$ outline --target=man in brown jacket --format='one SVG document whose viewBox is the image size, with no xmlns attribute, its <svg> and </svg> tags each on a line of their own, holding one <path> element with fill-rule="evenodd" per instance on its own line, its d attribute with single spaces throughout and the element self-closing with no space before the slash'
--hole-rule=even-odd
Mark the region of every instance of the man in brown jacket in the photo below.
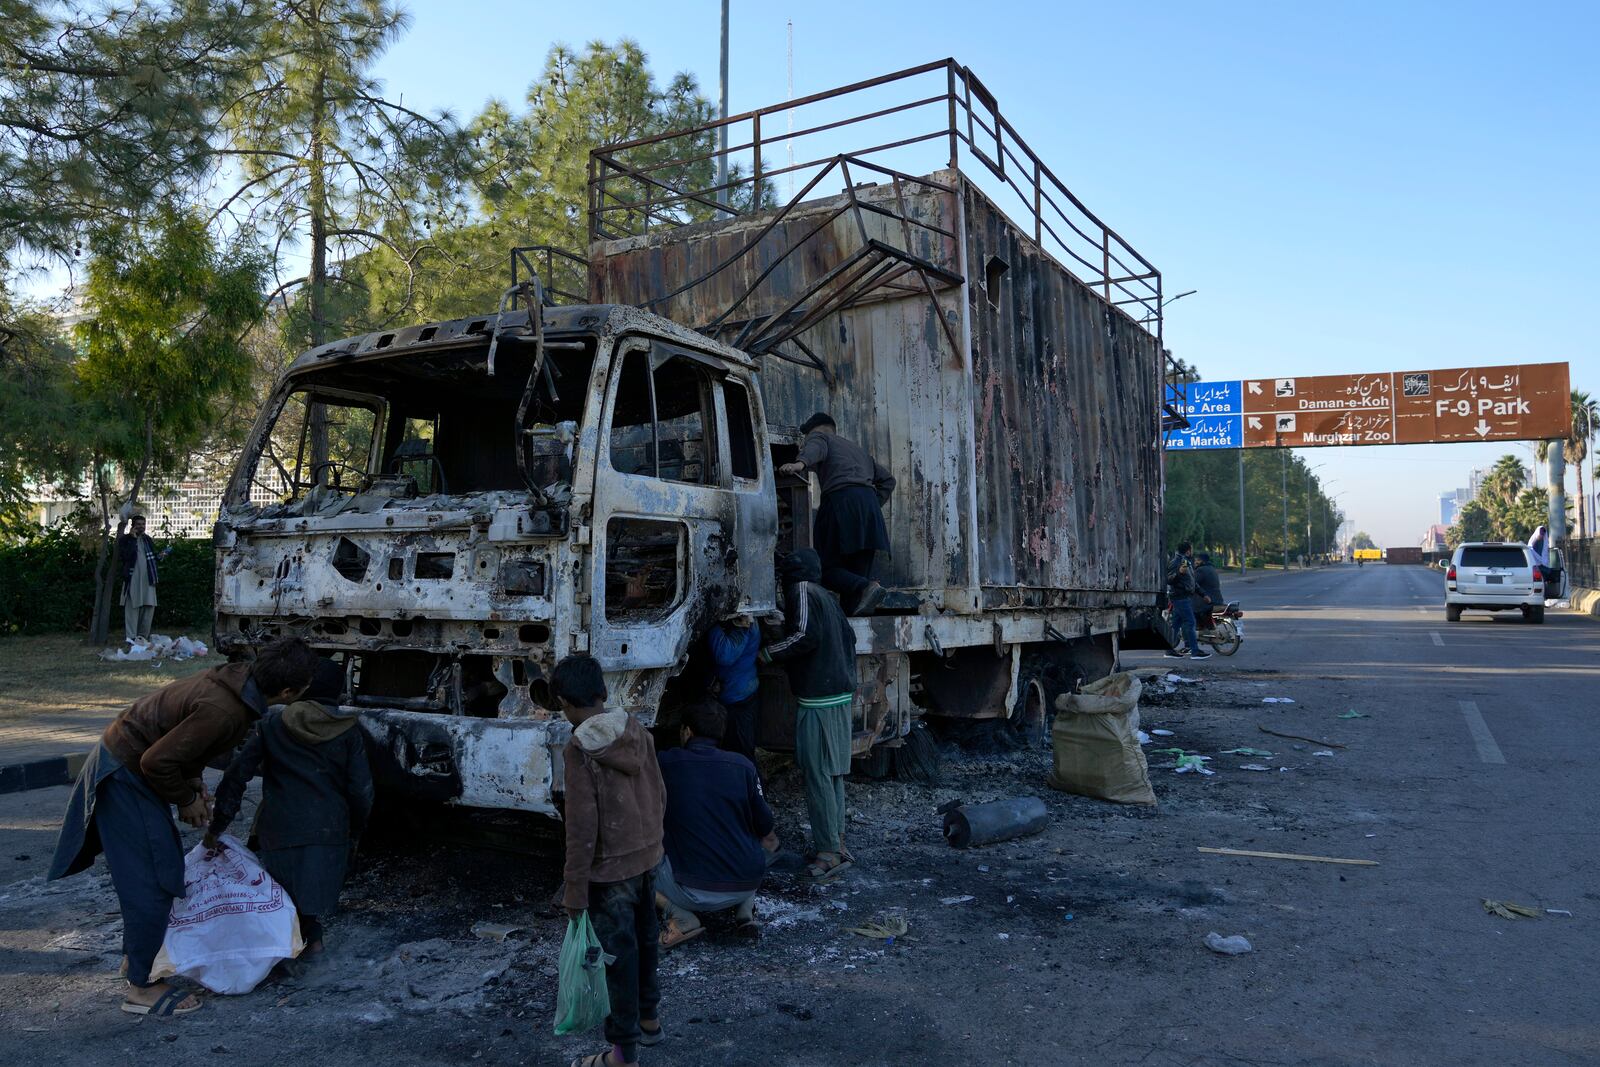
<svg viewBox="0 0 1600 1067">
<path fill-rule="evenodd" d="M 199 1009 L 200 1001 L 165 983 L 150 981 L 150 969 L 163 941 L 173 900 L 185 894 L 182 845 L 170 808 L 192 827 L 204 827 L 210 816 L 210 798 L 200 777 L 208 762 L 235 749 L 269 705 L 293 702 L 309 685 L 318 656 L 303 640 L 288 637 L 262 648 L 253 662 L 230 663 L 175 682 L 133 703 L 109 725 L 95 749 L 88 756 L 73 789 L 48 878 L 53 880 L 86 870 L 103 850 L 122 912 L 128 987 L 121 1009 L 131 1014 L 180 1015 Z"/>
<path fill-rule="evenodd" d="M 563 902 L 572 920 L 587 910 L 602 948 L 615 959 L 606 966 L 610 1011 L 604 1026 L 611 1049 L 575 1060 L 574 1067 L 616 1067 L 637 1062 L 639 1044 L 654 1045 L 661 1037 L 658 1007 L 660 997 L 656 974 L 659 949 L 653 873 L 663 854 L 663 826 L 666 798 L 651 736 L 628 712 L 604 707 L 608 695 L 599 663 L 590 655 L 574 655 L 560 662 L 551 676 L 551 690 L 574 729 L 564 750 L 566 849 Z"/>
</svg>

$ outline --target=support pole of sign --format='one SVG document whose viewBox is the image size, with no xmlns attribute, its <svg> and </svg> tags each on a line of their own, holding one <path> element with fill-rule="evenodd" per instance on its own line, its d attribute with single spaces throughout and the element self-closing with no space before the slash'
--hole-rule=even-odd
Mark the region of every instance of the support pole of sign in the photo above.
<svg viewBox="0 0 1600 1067">
<path fill-rule="evenodd" d="M 1288 500 L 1287 489 L 1288 460 L 1289 450 L 1283 447 L 1280 451 L 1282 458 L 1282 498 L 1283 520 L 1282 540 L 1283 566 L 1286 572 L 1289 568 Z"/>
<path fill-rule="evenodd" d="M 1239 564 L 1241 577 L 1246 576 L 1246 542 L 1245 481 L 1245 450 L 1241 447 L 1238 451 L 1239 528 L 1240 548 Z"/>
<path fill-rule="evenodd" d="M 1551 440 L 1548 452 L 1548 480 L 1549 490 L 1547 523 L 1551 541 L 1559 541 L 1566 538 L 1566 510 L 1564 489 L 1565 473 L 1564 442 L 1560 440 Z"/>
</svg>

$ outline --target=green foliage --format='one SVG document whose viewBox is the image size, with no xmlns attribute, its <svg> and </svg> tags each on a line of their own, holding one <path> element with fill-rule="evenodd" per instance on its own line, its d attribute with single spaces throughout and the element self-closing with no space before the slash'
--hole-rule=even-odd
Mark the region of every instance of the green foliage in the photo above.
<svg viewBox="0 0 1600 1067">
<path fill-rule="evenodd" d="M 172 554 L 160 563 L 160 580 L 155 624 L 171 635 L 182 633 L 205 635 L 208 641 L 214 618 L 215 549 L 209 539 L 181 539 L 163 543 L 162 548 L 172 547 Z"/>
<path fill-rule="evenodd" d="M 364 322 L 375 327 L 388 309 L 411 299 L 419 322 L 460 317 L 492 309 L 509 283 L 509 248 L 545 244 L 582 254 L 588 243 L 586 216 L 589 153 L 596 147 L 709 123 L 716 113 L 691 76 L 681 72 L 661 86 L 650 71 L 646 53 L 626 38 L 613 46 L 593 41 L 580 52 L 558 44 L 549 51 L 543 72 L 526 93 L 526 110 L 517 112 L 502 101 L 492 101 L 467 127 L 477 156 L 467 204 L 444 216 L 422 215 L 422 228 L 407 243 L 419 251 L 414 261 L 403 258 L 393 246 L 383 246 L 361 260 L 361 290 L 372 295 Z M 664 168 L 652 175 L 664 184 L 700 190 L 714 184 L 715 165 L 709 158 Z M 698 141 L 673 144 L 671 153 L 690 157 L 706 156 L 715 146 L 706 133 Z M 558 288 L 584 293 L 588 285 L 580 267 L 554 280 Z M 642 167 L 665 162 L 669 149 L 654 146 L 641 149 L 632 161 Z M 679 222 L 710 218 L 711 209 L 691 202 L 675 210 Z M 734 206 L 750 206 L 750 193 L 735 191 Z"/>
<path fill-rule="evenodd" d="M 32 512 L 36 487 L 40 482 L 77 480 L 87 463 L 82 447 L 85 437 L 72 387 L 72 350 L 53 318 L 29 306 L 0 307 L 0 321 L 10 324 L 10 331 L 0 328 L 0 426 L 5 434 L 0 440 L 0 539 L 36 530 Z"/>
<path fill-rule="evenodd" d="M 94 450 L 101 458 L 132 467 L 178 470 L 210 428 L 217 401 L 243 394 L 249 387 L 252 362 L 242 343 L 243 334 L 262 316 L 259 295 L 265 267 L 258 253 L 242 244 L 219 252 L 202 220 L 191 214 L 165 213 L 152 228 L 113 223 L 97 230 L 91 239 L 93 253 L 84 294 L 90 317 L 76 329 L 82 357 L 74 366 L 74 387 L 89 415 Z"/>
<path fill-rule="evenodd" d="M 1514 503 L 1497 516 L 1495 527 L 1496 540 L 1527 542 L 1537 527 L 1547 523 L 1549 512 L 1549 492 L 1543 488 L 1528 488 L 1521 491 Z"/>
<path fill-rule="evenodd" d="M 94 555 L 77 535 L 63 526 L 35 531 L 33 535 L 0 548 L 0 634 L 25 633 L 30 634 L 87 629 L 94 600 Z"/>
<path fill-rule="evenodd" d="M 69 527 L 57 525 L 0 547 L 0 634 L 33 634 L 87 630 L 94 602 L 95 549 Z M 180 540 L 168 543 L 175 551 L 161 563 L 155 626 L 157 632 L 209 635 L 212 622 L 214 551 L 209 540 Z"/>
<path fill-rule="evenodd" d="M 1379 547 L 1369 533 L 1365 531 L 1359 531 L 1351 538 L 1351 547 L 1354 549 L 1375 549 Z"/>
<path fill-rule="evenodd" d="M 1518 457 L 1508 454 L 1497 461 L 1482 483 L 1476 498 L 1461 507 L 1456 520 L 1446 533 L 1447 543 L 1452 549 L 1463 542 L 1494 541 L 1527 541 L 1538 526 L 1548 521 L 1549 495 L 1547 489 L 1527 486 L 1528 471 Z"/>
<path fill-rule="evenodd" d="M 405 278 L 395 305 L 382 311 L 388 318 L 406 311 L 414 294 L 420 240 L 435 218 L 453 217 L 459 209 L 453 194 L 471 159 L 468 142 L 449 114 L 425 115 L 383 97 L 383 87 L 368 72 L 409 21 L 400 9 L 382 0 L 328 0 L 313 4 L 279 0 L 252 53 L 257 62 L 255 83 L 224 108 L 222 122 L 226 140 L 216 151 L 237 161 L 244 181 L 221 207 L 240 225 L 266 234 L 278 248 L 310 260 L 306 277 L 280 281 L 278 293 L 301 290 L 285 321 L 289 342 L 298 349 L 344 333 L 370 304 L 359 277 L 345 264 L 380 247 L 390 251 Z"/>
<path fill-rule="evenodd" d="M 1589 455 L 1590 445 L 1600 421 L 1600 404 L 1585 391 L 1573 390 L 1570 397 L 1572 425 L 1568 436 L 1562 446 L 1565 462 L 1573 467 L 1576 477 L 1577 531 L 1580 538 L 1592 535 L 1596 517 L 1588 513 L 1587 500 L 1585 492 L 1583 462 Z"/>
<path fill-rule="evenodd" d="M 1291 454 L 1285 483 L 1283 455 L 1277 450 L 1256 449 L 1244 451 L 1246 555 L 1281 561 L 1284 550 L 1284 503 L 1287 484 L 1288 522 L 1288 551 L 1291 556 L 1312 555 L 1328 551 L 1342 517 L 1314 474 L 1309 478 L 1306 463 Z M 1237 562 L 1239 547 L 1239 452 L 1231 451 L 1168 452 L 1166 459 L 1165 522 L 1168 545 L 1185 540 L 1218 556 Z M 1307 544 L 1307 516 L 1311 518 L 1311 542 Z"/>
<path fill-rule="evenodd" d="M 1494 540 L 1495 519 L 1484 499 L 1474 499 L 1461 506 L 1457 514 L 1456 520 L 1446 532 L 1446 544 L 1452 549 L 1462 543 Z"/>
<path fill-rule="evenodd" d="M 56 3 L 43 0 L 0 0 L 0 205 L 0 271 L 20 248 L 64 261 L 78 254 L 83 225 L 109 217 L 135 218 L 146 206 L 180 192 L 211 159 L 206 137 L 217 106 L 237 72 L 240 46 L 256 28 L 255 5 L 229 0 L 166 0 L 162 3 L 110 2 Z"/>
</svg>

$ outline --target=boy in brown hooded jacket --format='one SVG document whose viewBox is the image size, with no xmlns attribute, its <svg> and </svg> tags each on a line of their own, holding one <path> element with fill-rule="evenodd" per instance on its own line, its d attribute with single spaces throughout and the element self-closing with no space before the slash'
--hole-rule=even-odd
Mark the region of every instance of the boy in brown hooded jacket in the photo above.
<svg viewBox="0 0 1600 1067">
<path fill-rule="evenodd" d="M 604 1025 L 610 1049 L 574 1060 L 573 1067 L 616 1067 L 637 1062 L 639 1044 L 653 1045 L 661 1039 L 656 972 L 659 934 L 652 872 L 661 859 L 666 796 L 651 737 L 627 711 L 606 709 L 608 695 L 599 663 L 590 655 L 573 655 L 560 662 L 551 676 L 551 690 L 574 729 L 564 750 L 566 849 L 563 902 L 570 918 L 577 919 L 586 909 L 604 951 L 615 959 L 606 966 L 611 1010 Z"/>
<path fill-rule="evenodd" d="M 211 813 L 211 800 L 200 775 L 209 761 L 232 751 L 271 704 L 293 702 L 308 687 L 319 657 L 301 638 L 283 638 L 260 649 L 253 662 L 233 663 L 182 679 L 135 701 L 112 722 L 86 758 L 70 797 L 48 878 L 53 880 L 84 871 L 103 850 L 121 909 L 128 985 L 121 1008 L 132 1015 L 184 1015 L 201 1008 L 200 1001 L 180 988 L 150 978 L 150 969 L 163 941 L 173 900 L 185 894 L 183 849 L 171 808 L 191 827 L 204 827 Z"/>
</svg>

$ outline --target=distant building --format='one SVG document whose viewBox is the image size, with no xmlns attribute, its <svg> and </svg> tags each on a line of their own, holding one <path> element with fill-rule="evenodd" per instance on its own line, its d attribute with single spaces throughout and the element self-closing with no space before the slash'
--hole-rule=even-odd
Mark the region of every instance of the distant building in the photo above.
<svg viewBox="0 0 1600 1067">
<path fill-rule="evenodd" d="M 221 500 L 226 487 L 226 477 L 219 476 L 160 479 L 145 483 L 136 510 L 146 516 L 148 531 L 157 538 L 209 538 L 220 511 Z M 83 485 L 75 487 L 50 486 L 37 491 L 34 501 L 40 525 L 47 527 L 70 516 L 82 503 L 92 501 L 92 489 L 86 476 Z M 250 494 L 252 501 L 259 506 L 274 503 L 287 496 L 287 487 L 275 472 L 259 472 Z M 118 494 L 126 493 L 126 482 L 119 479 Z"/>
<path fill-rule="evenodd" d="M 1436 524 L 1429 527 L 1421 539 L 1421 550 L 1426 553 L 1441 553 L 1447 550 L 1447 527 L 1442 524 Z"/>
<path fill-rule="evenodd" d="M 1454 521 L 1459 509 L 1457 495 L 1461 490 L 1453 490 L 1439 495 L 1439 524 L 1446 527 L 1450 526 Z"/>
</svg>

